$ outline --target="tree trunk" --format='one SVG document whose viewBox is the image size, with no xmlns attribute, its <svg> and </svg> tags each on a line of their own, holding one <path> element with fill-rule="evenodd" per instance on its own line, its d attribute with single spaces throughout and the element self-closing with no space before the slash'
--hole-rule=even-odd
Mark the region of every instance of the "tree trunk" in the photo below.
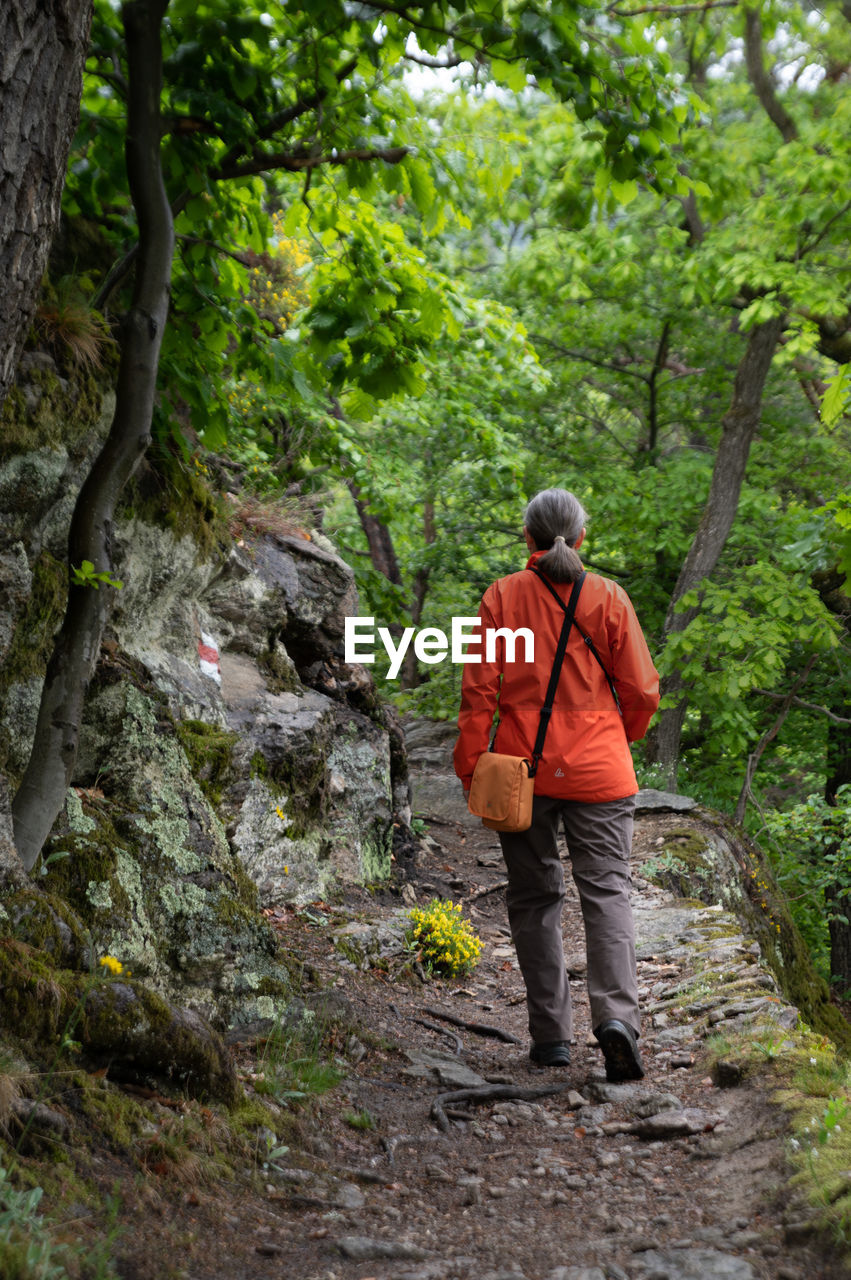
<svg viewBox="0 0 851 1280">
<path fill-rule="evenodd" d="M 851 727 L 848 723 L 848 709 L 851 702 L 851 679 L 846 662 L 841 656 L 837 663 L 836 678 L 827 689 L 829 708 L 837 717 L 828 721 L 825 799 L 829 805 L 836 805 L 838 787 L 851 783 Z M 851 636 L 851 599 L 844 588 L 844 574 L 838 569 L 814 575 L 813 582 L 824 604 L 839 619 L 844 631 L 844 650 L 846 655 Z"/>
<path fill-rule="evenodd" d="M 160 347 L 167 316 L 174 241 L 173 223 L 160 165 L 161 22 L 169 0 L 132 0 L 122 11 L 127 47 L 129 84 L 126 155 L 129 186 L 139 224 L 139 251 L 132 303 L 123 326 L 115 414 L 107 440 L 78 496 L 69 533 L 69 568 L 78 568 L 88 559 L 97 573 L 111 570 L 112 526 L 116 501 L 149 445 Z M 85 694 L 95 666 L 112 597 L 112 588 L 71 583 L 66 614 L 48 665 L 31 757 L 13 804 L 15 841 L 24 867 L 30 871 L 63 804 L 75 762 Z"/>
<path fill-rule="evenodd" d="M 354 481 L 346 480 L 347 486 L 352 496 L 363 531 L 367 541 L 372 566 L 395 585 L 402 586 L 402 578 L 389 529 L 381 520 L 369 511 L 367 501 L 362 498 L 360 489 Z"/>
<path fill-rule="evenodd" d="M 414 578 L 411 617 L 414 626 L 419 627 L 428 590 L 430 575 L 430 567 L 423 566 L 417 570 Z M 401 688 L 410 689 L 419 687 L 421 680 L 420 671 L 413 646 L 409 646 L 403 662 Z M 423 538 L 425 547 L 432 546 L 436 541 L 435 512 L 435 501 L 433 493 L 427 493 L 424 504 L 423 517 Z"/>
<path fill-rule="evenodd" d="M 762 735 L 754 750 L 748 757 L 743 785 L 739 795 L 733 819 L 735 823 L 742 824 L 745 818 L 748 800 L 753 798 L 751 785 L 764 752 L 780 731 L 796 698 L 798 690 L 803 686 L 816 662 L 816 655 L 812 655 L 803 671 L 797 675 L 788 693 L 783 699 L 779 713 L 772 724 Z"/>
<path fill-rule="evenodd" d="M 79 115 L 83 70 L 94 0 L 4 0 L 0 6 L 0 274 L 4 292 L 0 318 L 0 406 L 7 396 L 36 308 L 40 286 L 59 213 L 69 151 Z"/>
<path fill-rule="evenodd" d="M 710 490 L 701 521 L 683 565 L 669 606 L 665 624 L 665 636 L 683 631 L 697 614 L 699 605 L 678 609 L 679 601 L 713 572 L 722 553 L 735 517 L 752 441 L 759 425 L 764 387 L 775 350 L 785 324 L 784 317 L 777 317 L 756 326 L 748 335 L 747 346 L 737 369 L 731 403 L 722 423 L 723 432 L 714 467 Z M 666 769 L 668 786 L 675 787 L 681 735 L 689 695 L 678 672 L 673 672 L 662 681 L 662 695 L 674 699 L 672 705 L 661 712 L 653 743 L 655 760 Z"/>
<path fill-rule="evenodd" d="M 840 786 L 851 784 L 851 726 L 847 723 L 849 697 L 851 686 L 846 667 L 840 660 L 836 679 L 829 687 L 830 708 L 838 719 L 828 721 L 825 798 L 829 806 L 836 806 L 838 802 L 837 792 Z M 850 923 L 837 919 L 829 919 L 830 956 L 831 975 L 840 979 L 846 990 L 851 987 L 851 895 L 826 895 L 828 908 L 843 915 Z M 843 588 L 844 574 L 835 571 L 814 575 L 814 583 L 823 602 L 841 620 L 847 640 L 851 634 L 851 600 Z M 824 852 L 836 853 L 835 847 Z"/>
</svg>

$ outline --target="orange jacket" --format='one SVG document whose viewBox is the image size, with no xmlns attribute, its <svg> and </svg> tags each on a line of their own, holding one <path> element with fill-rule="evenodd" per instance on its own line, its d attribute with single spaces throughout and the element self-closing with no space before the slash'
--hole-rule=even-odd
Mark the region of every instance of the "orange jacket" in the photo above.
<svg viewBox="0 0 851 1280">
<path fill-rule="evenodd" d="M 622 713 L 618 711 L 605 676 L 575 626 L 571 628 L 542 757 L 535 779 L 536 794 L 587 802 L 604 802 L 636 794 L 637 784 L 628 743 L 643 737 L 659 701 L 658 676 L 632 605 L 625 591 L 617 583 L 589 572 L 582 586 L 575 620 L 592 641 L 617 690 Z M 468 788 L 476 762 L 488 746 L 494 714 L 498 704 L 499 722 L 494 749 L 504 754 L 531 757 L 564 614 L 538 576 L 528 570 L 545 552 L 533 553 L 525 570 L 500 579 L 485 591 L 479 611 L 481 646 L 467 651 L 481 654 L 482 662 L 464 664 L 458 741 L 454 753 L 455 771 Z M 522 637 L 517 642 L 514 662 L 505 662 L 505 640 L 497 639 L 495 662 L 485 662 L 484 630 L 503 627 L 513 630 L 526 626 L 534 632 L 534 662 L 526 662 Z M 553 584 L 566 604 L 573 584 Z"/>
</svg>

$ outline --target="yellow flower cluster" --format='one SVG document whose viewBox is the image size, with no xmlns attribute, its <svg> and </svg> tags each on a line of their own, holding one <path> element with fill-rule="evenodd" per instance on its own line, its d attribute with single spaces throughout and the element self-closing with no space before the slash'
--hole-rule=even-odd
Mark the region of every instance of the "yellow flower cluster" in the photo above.
<svg viewBox="0 0 851 1280">
<path fill-rule="evenodd" d="M 781 926 L 776 920 L 768 906 L 766 899 L 769 889 L 767 882 L 757 876 L 757 870 L 751 869 L 749 873 L 755 895 L 760 897 L 760 904 L 762 908 L 768 916 L 770 923 L 773 924 L 777 932 L 781 933 Z M 749 860 L 753 863 L 753 857 Z"/>
<path fill-rule="evenodd" d="M 470 972 L 478 962 L 483 944 L 461 913 L 461 905 L 449 901 L 433 900 L 423 908 L 413 908 L 409 913 L 413 928 L 411 934 L 412 941 L 419 947 L 419 957 L 427 970 L 451 977 L 455 977 Z"/>
<path fill-rule="evenodd" d="M 120 976 L 126 972 L 122 963 L 114 957 L 110 955 L 104 955 L 99 962 L 100 966 L 109 972 L 112 976 Z"/>
<path fill-rule="evenodd" d="M 304 243 L 286 236 L 283 227 L 283 214 L 274 214 L 272 242 L 264 254 L 256 256 L 249 273 L 248 297 L 266 327 L 266 337 L 282 335 L 290 325 L 296 312 L 308 305 L 310 299 L 304 276 L 304 269 L 310 261 L 310 252 Z M 234 413 L 244 417 L 259 416 L 278 412 L 268 388 L 247 379 L 241 379 L 228 392 L 228 403 Z"/>
<path fill-rule="evenodd" d="M 304 269 L 310 260 L 310 253 L 304 244 L 285 235 L 282 228 L 282 217 L 273 218 L 275 239 L 269 250 L 252 269 L 250 291 L 252 300 L 261 316 L 272 323 L 282 333 L 289 325 L 295 312 L 307 304 L 308 296 L 303 277 Z"/>
</svg>

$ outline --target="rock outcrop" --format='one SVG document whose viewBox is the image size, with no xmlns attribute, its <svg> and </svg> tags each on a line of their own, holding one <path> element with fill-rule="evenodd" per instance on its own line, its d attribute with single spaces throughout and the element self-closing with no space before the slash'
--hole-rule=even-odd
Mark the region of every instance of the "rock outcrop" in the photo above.
<svg viewBox="0 0 851 1280">
<path fill-rule="evenodd" d="M 115 955 L 168 999 L 186 1003 L 221 1025 L 270 1015 L 290 989 L 275 939 L 258 908 L 310 901 L 340 881 L 377 882 L 390 872 L 394 830 L 408 826 L 410 806 L 402 733 L 392 712 L 381 705 L 366 669 L 343 662 L 344 618 L 358 609 L 353 574 L 324 536 L 278 520 L 274 532 L 229 534 L 227 511 L 197 500 L 197 479 L 191 476 L 186 488 L 152 513 L 143 486 L 115 530 L 115 574 L 123 581 L 88 698 L 73 787 L 38 867 L 38 887 L 70 904 L 90 936 L 90 953 Z M 0 458 L 0 741 L 5 820 L 0 831 L 2 863 L 13 866 L 7 805 L 28 758 L 45 666 L 65 604 L 65 539 L 76 492 L 109 418 L 108 404 L 97 425 L 68 445 L 34 448 L 30 440 L 8 439 Z M 39 946 L 44 940 L 45 912 L 17 906 L 12 924 L 20 939 Z"/>
</svg>

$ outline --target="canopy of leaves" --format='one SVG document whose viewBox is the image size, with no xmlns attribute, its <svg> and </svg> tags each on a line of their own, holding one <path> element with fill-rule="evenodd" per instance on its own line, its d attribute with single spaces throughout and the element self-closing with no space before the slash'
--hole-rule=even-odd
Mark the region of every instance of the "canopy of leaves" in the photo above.
<svg viewBox="0 0 851 1280">
<path fill-rule="evenodd" d="M 848 362 L 850 353 L 851 29 L 845 5 L 683 6 L 470 3 L 412 6 L 171 0 L 164 25 L 163 158 L 179 236 L 170 321 L 163 348 L 157 434 L 163 447 L 224 453 L 229 469 L 272 501 L 300 493 L 357 566 L 365 603 L 389 623 L 446 626 L 450 615 L 471 613 L 488 581 L 523 564 L 522 506 L 539 487 L 569 486 L 590 510 L 587 564 L 620 580 L 631 593 L 663 671 L 678 670 L 689 688 L 680 786 L 731 806 L 749 758 L 791 698 L 761 766 L 756 795 L 765 804 L 822 786 L 835 734 L 849 718 L 847 611 L 830 582 L 851 572 Z M 136 235 L 122 164 L 126 72 L 121 32 L 112 4 L 98 0 L 82 119 L 65 196 L 69 224 L 96 229 L 76 264 L 78 283 L 111 318 L 121 311 Z M 735 520 L 717 568 L 688 601 L 700 606 L 690 626 L 666 641 L 665 615 L 705 501 L 748 332 L 776 314 L 785 319 Z M 438 716 L 455 715 L 458 671 L 448 666 L 406 672 L 403 699 Z"/>
</svg>

